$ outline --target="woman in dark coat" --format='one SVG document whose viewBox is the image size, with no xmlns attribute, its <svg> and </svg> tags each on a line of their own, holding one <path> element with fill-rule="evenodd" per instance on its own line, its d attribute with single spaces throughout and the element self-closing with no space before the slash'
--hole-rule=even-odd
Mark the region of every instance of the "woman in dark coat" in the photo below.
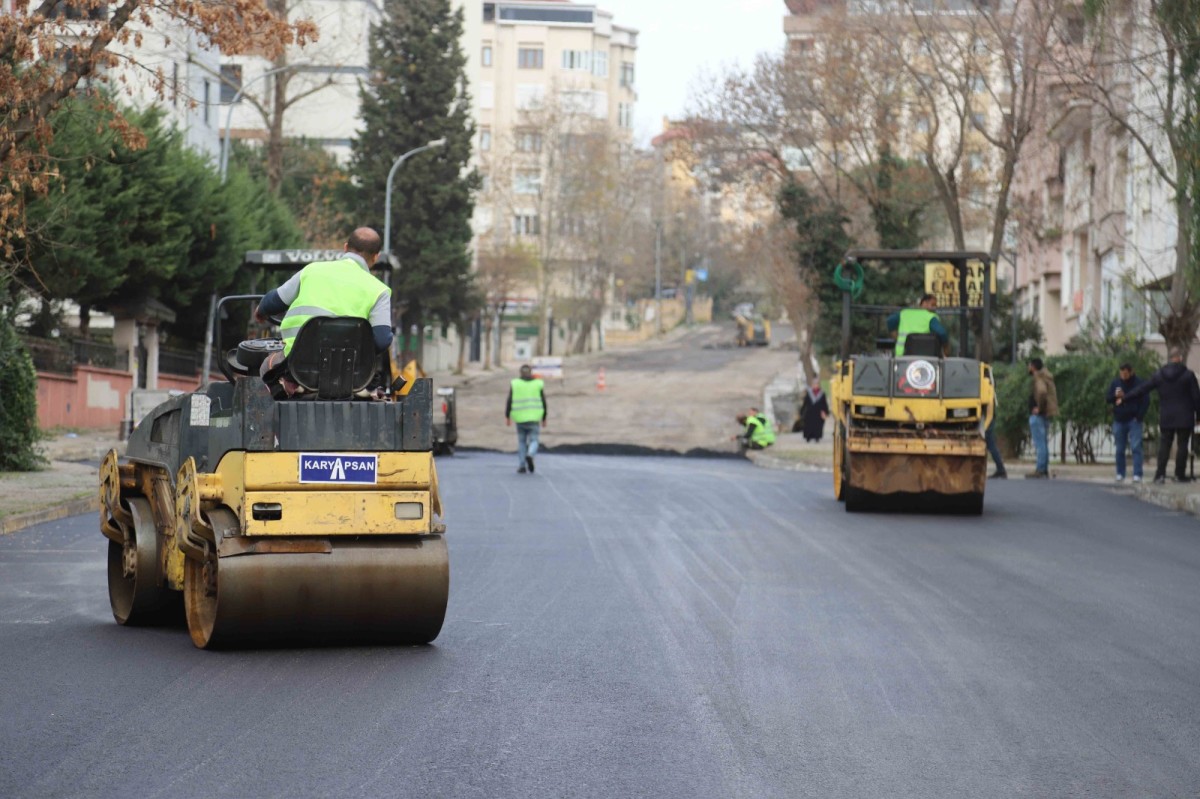
<svg viewBox="0 0 1200 799">
<path fill-rule="evenodd" d="M 829 412 L 829 407 L 826 396 L 821 390 L 819 378 L 813 378 L 810 388 L 806 392 L 799 411 L 799 417 L 796 424 L 793 428 L 793 432 L 802 431 L 806 441 L 814 441 L 819 442 L 823 436 L 824 424 Z"/>
</svg>

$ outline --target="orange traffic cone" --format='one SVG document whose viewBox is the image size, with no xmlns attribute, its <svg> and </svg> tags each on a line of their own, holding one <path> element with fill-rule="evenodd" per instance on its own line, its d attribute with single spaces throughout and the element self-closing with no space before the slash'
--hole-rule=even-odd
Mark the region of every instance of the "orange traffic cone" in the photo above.
<svg viewBox="0 0 1200 799">
<path fill-rule="evenodd" d="M 603 392 L 606 388 L 606 380 L 604 368 L 600 368 L 598 374 L 596 384 L 596 389 Z"/>
</svg>

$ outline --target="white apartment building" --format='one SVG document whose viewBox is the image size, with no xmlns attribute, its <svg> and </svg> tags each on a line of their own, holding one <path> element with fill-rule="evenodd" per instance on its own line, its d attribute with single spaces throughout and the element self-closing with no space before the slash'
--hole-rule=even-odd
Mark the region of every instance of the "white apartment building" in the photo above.
<svg viewBox="0 0 1200 799">
<path fill-rule="evenodd" d="M 550 225 L 571 227 L 571 220 L 550 221 L 542 211 L 557 200 L 545 195 L 555 183 L 553 152 L 573 130 L 604 128 L 618 139 L 631 143 L 635 101 L 637 30 L 614 24 L 612 14 L 592 4 L 553 0 L 515 0 L 477 4 L 479 40 L 473 58 L 479 79 L 473 88 L 477 124 L 475 162 L 484 177 L 484 187 L 477 199 L 474 220 L 476 249 L 537 240 Z M 513 342 L 504 341 L 504 358 L 526 358 L 531 352 L 531 335 L 527 325 Z M 508 299 L 508 307 L 528 309 L 542 301 L 537 286 L 530 284 Z M 570 292 L 570 286 L 556 285 L 550 289 L 558 297 Z"/>
<path fill-rule="evenodd" d="M 367 78 L 370 30 L 381 19 L 381 4 L 373 0 L 302 0 L 288 9 L 291 20 L 310 18 L 320 31 L 318 39 L 301 47 L 292 45 L 286 55 L 287 99 L 297 98 L 287 109 L 283 118 L 284 139 L 302 138 L 321 145 L 343 163 L 348 159 L 352 140 L 361 128 L 359 83 Z M 267 73 L 278 67 L 273 62 L 252 54 L 226 54 L 221 57 L 220 80 L 221 126 L 228 117 L 231 139 L 266 140 L 269 121 L 262 111 L 272 109 L 275 76 Z M 244 93 L 235 106 L 229 107 L 240 89 Z"/>
</svg>

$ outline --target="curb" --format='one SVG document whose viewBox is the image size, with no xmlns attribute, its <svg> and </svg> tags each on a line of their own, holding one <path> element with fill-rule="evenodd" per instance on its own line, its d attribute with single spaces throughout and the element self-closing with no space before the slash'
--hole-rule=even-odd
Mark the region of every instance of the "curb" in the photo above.
<svg viewBox="0 0 1200 799">
<path fill-rule="evenodd" d="M 96 510 L 96 498 L 89 496 L 65 502 L 49 507 L 8 516 L 0 520 L 0 535 L 7 535 L 31 526 L 72 516 Z"/>
</svg>

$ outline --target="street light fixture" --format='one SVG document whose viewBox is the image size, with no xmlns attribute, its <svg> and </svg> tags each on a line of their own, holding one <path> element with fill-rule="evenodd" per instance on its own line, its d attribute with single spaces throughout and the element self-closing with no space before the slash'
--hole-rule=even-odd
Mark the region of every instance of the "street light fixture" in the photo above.
<svg viewBox="0 0 1200 799">
<path fill-rule="evenodd" d="M 446 138 L 439 138 L 405 153 L 395 160 L 388 174 L 385 193 L 385 220 L 383 248 L 383 252 L 390 255 L 391 206 L 392 180 L 399 167 L 410 157 L 424 151 L 444 146 L 446 142 Z"/>
</svg>

